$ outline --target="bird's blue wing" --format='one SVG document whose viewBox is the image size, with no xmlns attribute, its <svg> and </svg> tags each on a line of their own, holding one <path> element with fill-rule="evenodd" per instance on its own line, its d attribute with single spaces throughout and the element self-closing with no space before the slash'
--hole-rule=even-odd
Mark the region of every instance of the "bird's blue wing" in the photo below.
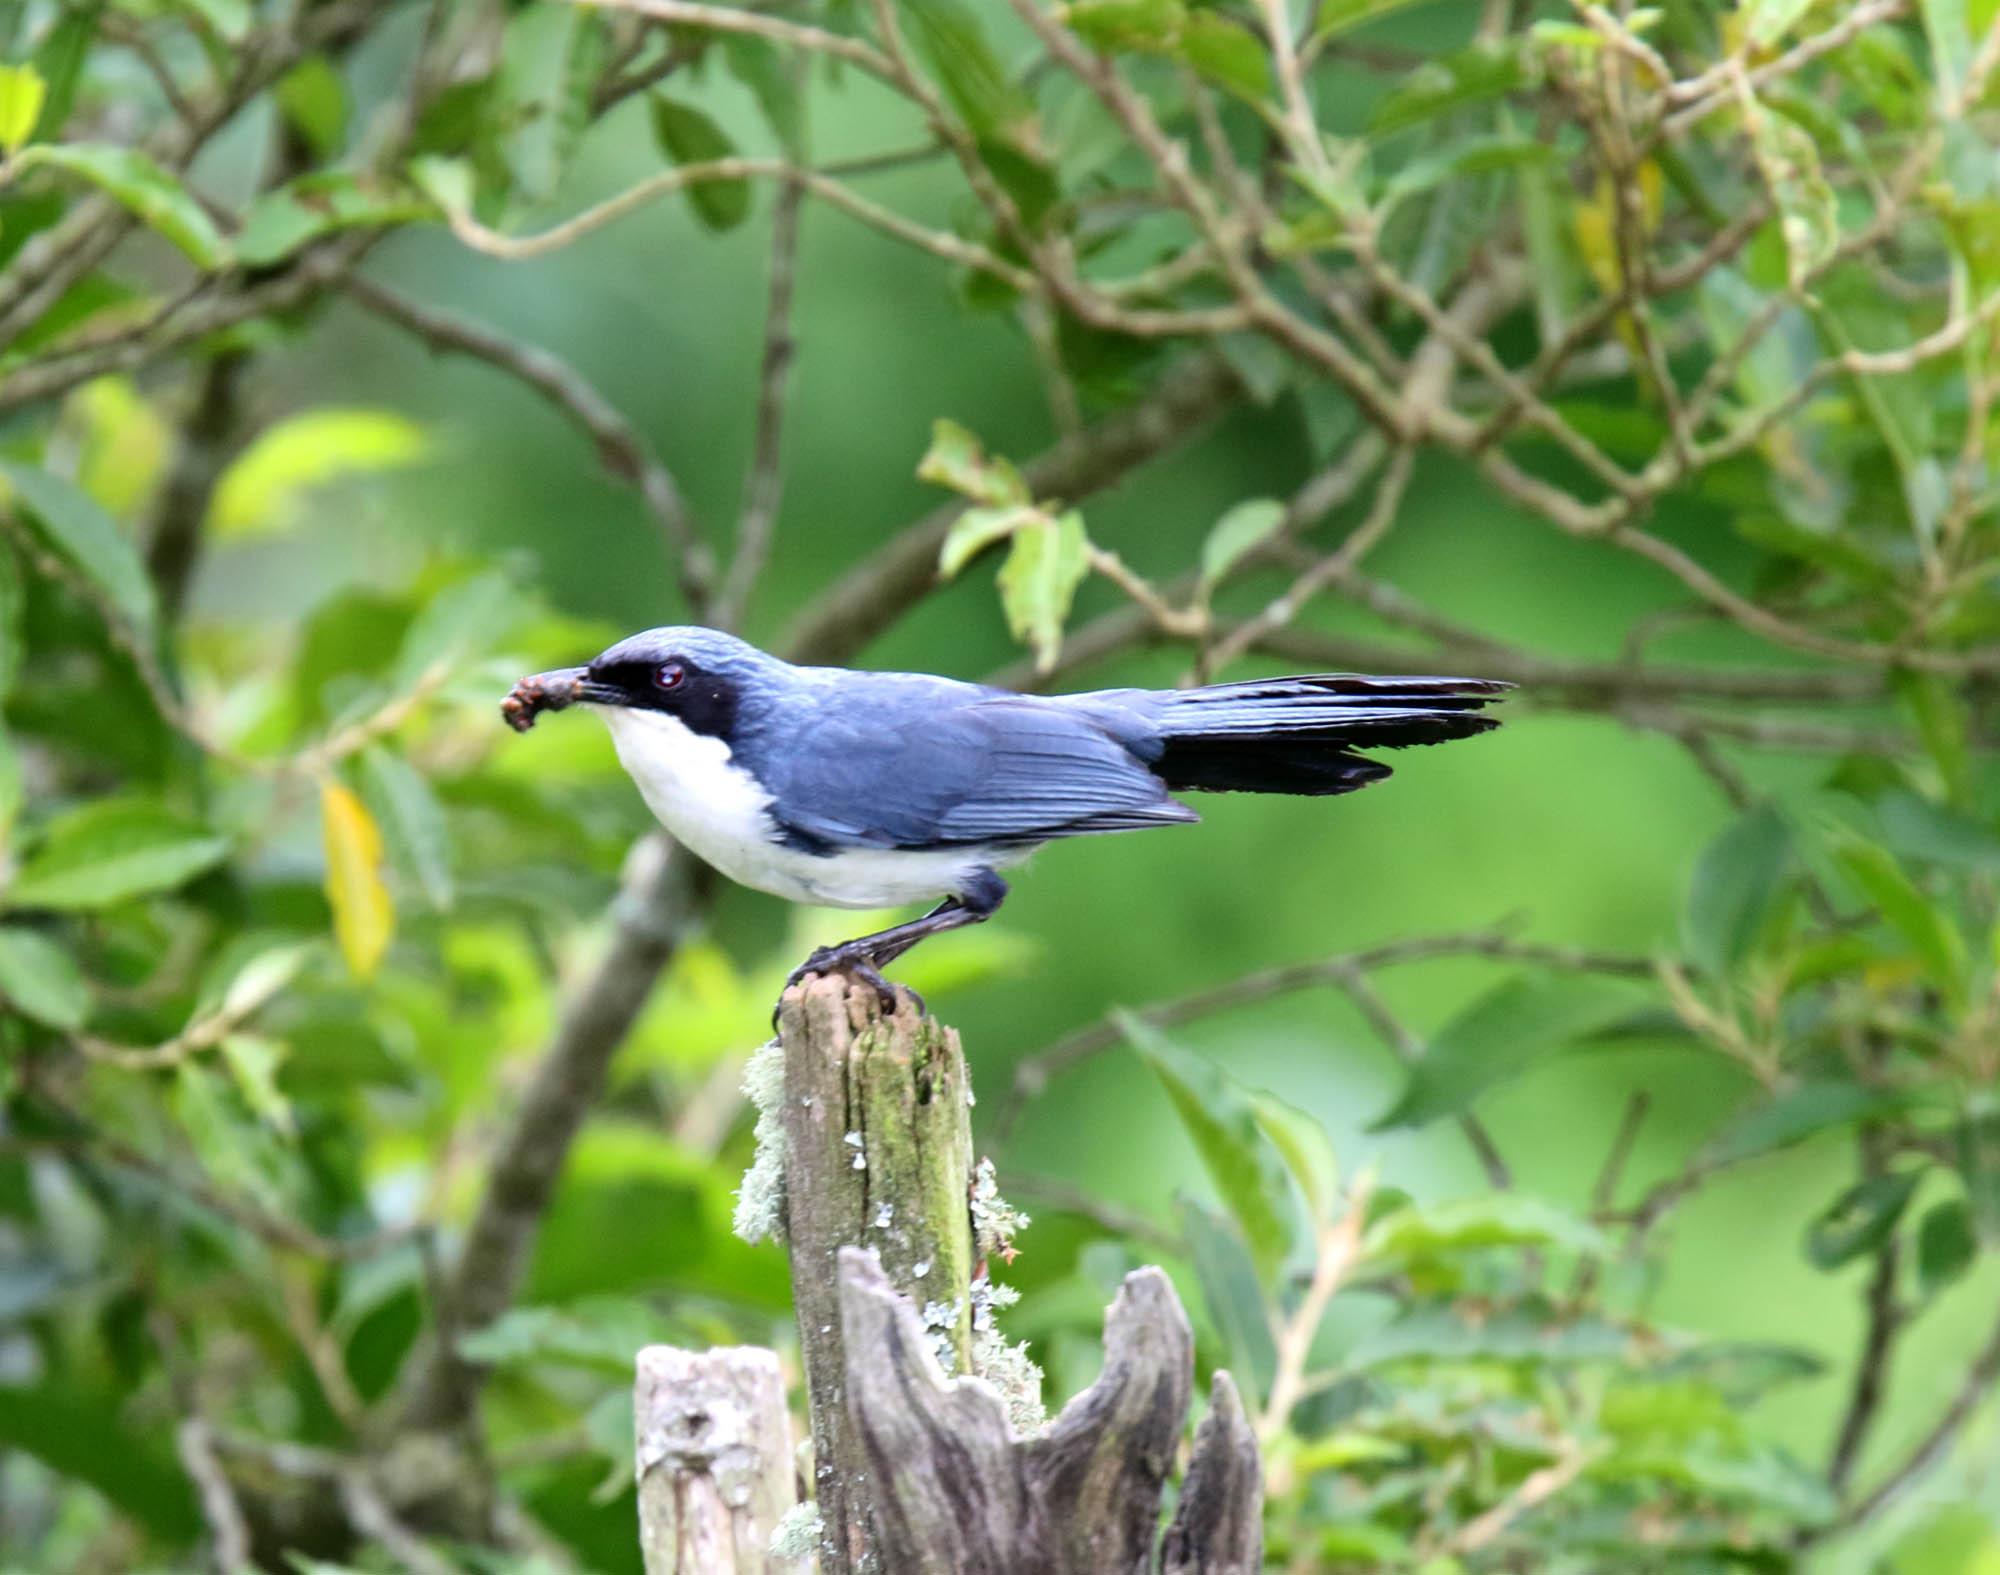
<svg viewBox="0 0 2000 1575">
<path fill-rule="evenodd" d="M 849 686 L 835 702 L 794 708 L 782 747 L 763 747 L 755 767 L 773 795 L 772 813 L 792 834 L 834 846 L 933 847 L 965 844 L 1038 842 L 1063 836 L 1193 821 L 1199 816 L 1174 800 L 1144 763 L 1099 723 L 1054 701 L 954 685 L 931 692 L 897 684 L 874 694 Z"/>
</svg>

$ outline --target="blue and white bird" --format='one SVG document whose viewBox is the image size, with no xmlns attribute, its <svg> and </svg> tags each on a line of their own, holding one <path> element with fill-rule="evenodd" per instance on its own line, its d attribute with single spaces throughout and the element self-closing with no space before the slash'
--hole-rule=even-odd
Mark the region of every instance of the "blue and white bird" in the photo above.
<svg viewBox="0 0 2000 1575">
<path fill-rule="evenodd" d="M 1480 709 L 1511 686 L 1496 680 L 1327 674 L 1261 679 L 1179 690 L 1121 689 L 1051 696 L 1027 695 L 931 675 L 795 666 L 713 628 L 655 628 L 614 644 L 587 665 L 523 678 L 501 706 L 508 723 L 525 733 L 540 712 L 583 704 L 607 722 L 620 760 L 654 815 L 675 839 L 734 881 L 802 904 L 875 909 L 943 898 L 926 916 L 813 953 L 792 975 L 843 970 L 894 999 L 879 969 L 926 937 L 990 918 L 1009 890 L 998 872 L 1057 838 L 1194 822 L 1199 815 L 1171 795 L 1186 790 L 1328 795 L 1353 791 L 1390 775 L 1390 767 L 1356 751 L 1462 739 L 1497 725 Z"/>
</svg>

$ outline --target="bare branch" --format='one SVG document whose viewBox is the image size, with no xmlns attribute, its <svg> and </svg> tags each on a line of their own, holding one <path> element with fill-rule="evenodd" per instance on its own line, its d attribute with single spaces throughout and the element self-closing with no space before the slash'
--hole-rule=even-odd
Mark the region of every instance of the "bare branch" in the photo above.
<svg viewBox="0 0 2000 1575">
<path fill-rule="evenodd" d="M 796 346 L 790 327 L 803 188 L 794 182 L 780 186 L 774 208 L 764 346 L 762 354 L 752 464 L 738 525 L 735 551 L 712 617 L 718 627 L 731 628 L 740 620 L 754 585 L 768 559 L 784 484 L 781 450 L 789 371 Z"/>
<path fill-rule="evenodd" d="M 1844 1506 L 1829 1522 L 1802 1533 L 1796 1540 L 1799 1546 L 1811 1546 L 1866 1525 L 1942 1460 L 1956 1442 L 1962 1429 L 1982 1405 L 1992 1401 L 1994 1384 L 2000 1381 L 2000 1323 L 1995 1324 L 1942 1413 L 1909 1454 L 1866 1494 Z"/>
</svg>

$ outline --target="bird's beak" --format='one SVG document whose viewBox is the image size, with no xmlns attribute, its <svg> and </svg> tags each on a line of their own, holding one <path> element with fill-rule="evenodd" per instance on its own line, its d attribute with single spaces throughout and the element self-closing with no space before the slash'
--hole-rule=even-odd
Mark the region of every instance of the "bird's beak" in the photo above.
<svg viewBox="0 0 2000 1575">
<path fill-rule="evenodd" d="M 621 703 L 624 697 L 617 689 L 591 681 L 588 668 L 577 667 L 550 671 L 528 676 L 518 681 L 501 704 L 503 718 L 518 732 L 527 732 L 541 712 L 559 710 L 578 703 Z"/>
</svg>

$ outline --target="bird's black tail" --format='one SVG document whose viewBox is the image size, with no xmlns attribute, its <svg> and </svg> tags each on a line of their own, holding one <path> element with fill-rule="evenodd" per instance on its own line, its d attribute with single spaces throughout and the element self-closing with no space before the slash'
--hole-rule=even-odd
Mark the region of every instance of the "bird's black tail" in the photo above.
<svg viewBox="0 0 2000 1575">
<path fill-rule="evenodd" d="M 1256 680 L 1178 691 L 1166 697 L 1157 719 L 1165 744 L 1152 768 L 1172 790 L 1243 791 L 1324 796 L 1351 791 L 1390 775 L 1390 767 L 1354 751 L 1435 743 L 1470 736 L 1498 725 L 1496 718 L 1480 714 L 1481 708 L 1513 686 L 1502 681 L 1435 677 L 1374 677 L 1332 674 Z"/>
</svg>

